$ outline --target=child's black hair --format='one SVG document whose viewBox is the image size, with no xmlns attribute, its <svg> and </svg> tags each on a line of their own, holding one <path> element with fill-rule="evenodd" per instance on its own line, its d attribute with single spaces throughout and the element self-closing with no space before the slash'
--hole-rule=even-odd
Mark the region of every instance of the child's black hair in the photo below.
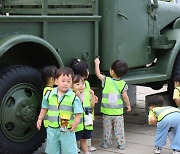
<svg viewBox="0 0 180 154">
<path fill-rule="evenodd" d="M 84 81 L 84 78 L 80 75 L 74 75 L 73 78 L 73 83 L 77 83 L 81 81 L 85 82 Z"/>
<path fill-rule="evenodd" d="M 118 77 L 120 77 L 124 75 L 128 72 L 128 67 L 127 63 L 121 60 L 117 60 L 113 62 L 111 66 L 111 70 L 113 70 Z"/>
<path fill-rule="evenodd" d="M 153 95 L 155 96 L 151 96 L 148 101 L 147 104 L 148 102 L 148 106 L 152 106 L 161 107 L 163 106 L 164 100 L 162 96 L 158 95 Z"/>
<path fill-rule="evenodd" d="M 71 68 L 67 67 L 63 67 L 59 69 L 56 74 L 56 78 L 57 78 L 62 75 L 65 76 L 69 76 L 70 75 L 73 79 L 74 74 L 73 70 Z"/>
<path fill-rule="evenodd" d="M 88 65 L 85 61 L 78 59 L 73 59 L 70 65 L 70 66 L 74 72 L 74 74 L 80 74 L 82 77 L 87 78 L 88 74 Z"/>
<path fill-rule="evenodd" d="M 56 73 L 58 69 L 57 67 L 53 65 L 48 65 L 50 66 L 45 66 L 42 71 L 42 77 L 44 84 L 47 84 L 49 78 L 53 77 L 54 79 L 56 77 Z"/>
<path fill-rule="evenodd" d="M 177 75 L 174 79 L 175 82 L 180 82 L 180 75 Z"/>
</svg>

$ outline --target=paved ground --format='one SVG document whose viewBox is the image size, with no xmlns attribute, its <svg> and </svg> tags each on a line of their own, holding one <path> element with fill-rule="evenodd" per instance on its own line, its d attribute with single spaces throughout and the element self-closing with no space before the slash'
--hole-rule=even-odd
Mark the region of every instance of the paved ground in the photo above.
<svg viewBox="0 0 180 154">
<path fill-rule="evenodd" d="M 125 150 L 121 150 L 117 149 L 115 140 L 113 138 L 113 143 L 111 147 L 108 149 L 103 149 L 99 147 L 100 142 L 101 144 L 102 138 L 102 116 L 100 115 L 96 115 L 96 119 L 94 125 L 94 132 L 93 136 L 92 143 L 97 149 L 94 153 L 93 151 L 92 154 L 153 154 L 153 152 L 154 146 L 153 146 L 155 135 L 156 128 L 155 126 L 151 126 L 146 123 L 145 101 L 145 97 L 147 94 L 151 94 L 155 93 L 160 91 L 156 91 L 155 91 L 149 88 L 141 87 L 137 87 L 136 96 L 137 96 L 136 100 L 136 106 L 132 106 L 132 112 L 128 113 L 125 113 L 124 118 L 125 116 L 125 134 L 126 138 L 127 146 Z M 169 148 L 169 142 L 167 139 L 167 144 L 163 149 L 162 154 L 171 154 L 172 152 Z M 36 154 L 40 154 L 44 147 L 40 147 L 42 148 L 35 153 Z M 161 91 L 165 91 L 167 87 L 164 87 L 164 88 L 160 90 Z"/>
</svg>

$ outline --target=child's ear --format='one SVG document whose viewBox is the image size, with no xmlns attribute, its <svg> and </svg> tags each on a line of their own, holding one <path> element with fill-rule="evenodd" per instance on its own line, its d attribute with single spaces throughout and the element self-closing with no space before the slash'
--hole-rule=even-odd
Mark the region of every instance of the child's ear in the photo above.
<svg viewBox="0 0 180 154">
<path fill-rule="evenodd" d="M 111 74 L 114 74 L 114 72 L 111 68 L 110 72 L 111 70 Z"/>
<path fill-rule="evenodd" d="M 51 82 L 54 82 L 55 80 L 55 78 L 54 77 L 50 77 Z"/>
</svg>

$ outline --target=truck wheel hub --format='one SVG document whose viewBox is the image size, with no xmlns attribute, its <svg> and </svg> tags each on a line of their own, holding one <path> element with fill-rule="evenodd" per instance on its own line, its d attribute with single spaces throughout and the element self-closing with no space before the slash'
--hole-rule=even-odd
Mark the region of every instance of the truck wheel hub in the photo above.
<svg viewBox="0 0 180 154">
<path fill-rule="evenodd" d="M 30 105 L 23 107 L 21 110 L 21 116 L 23 119 L 24 120 L 28 122 L 31 121 L 35 119 L 35 108 L 31 105 Z"/>
</svg>

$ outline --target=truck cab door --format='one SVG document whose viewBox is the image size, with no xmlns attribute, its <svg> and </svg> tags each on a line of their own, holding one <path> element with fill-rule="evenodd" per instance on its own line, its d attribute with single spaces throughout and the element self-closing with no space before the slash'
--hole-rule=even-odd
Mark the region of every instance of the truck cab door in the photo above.
<svg viewBox="0 0 180 154">
<path fill-rule="evenodd" d="M 102 59 L 102 65 L 104 70 L 108 70 L 108 69 L 113 61 L 119 59 L 123 60 L 127 62 L 129 67 L 132 68 L 139 67 L 143 67 L 147 64 L 152 62 L 155 56 L 151 53 L 149 45 L 148 22 L 148 15 L 147 10 L 148 0 L 112 0 L 114 1 L 106 0 L 100 0 L 100 13 L 102 16 L 102 20 L 100 25 L 101 31 L 101 36 L 100 34 L 101 39 L 100 46 L 102 50 L 100 51 Z"/>
</svg>

